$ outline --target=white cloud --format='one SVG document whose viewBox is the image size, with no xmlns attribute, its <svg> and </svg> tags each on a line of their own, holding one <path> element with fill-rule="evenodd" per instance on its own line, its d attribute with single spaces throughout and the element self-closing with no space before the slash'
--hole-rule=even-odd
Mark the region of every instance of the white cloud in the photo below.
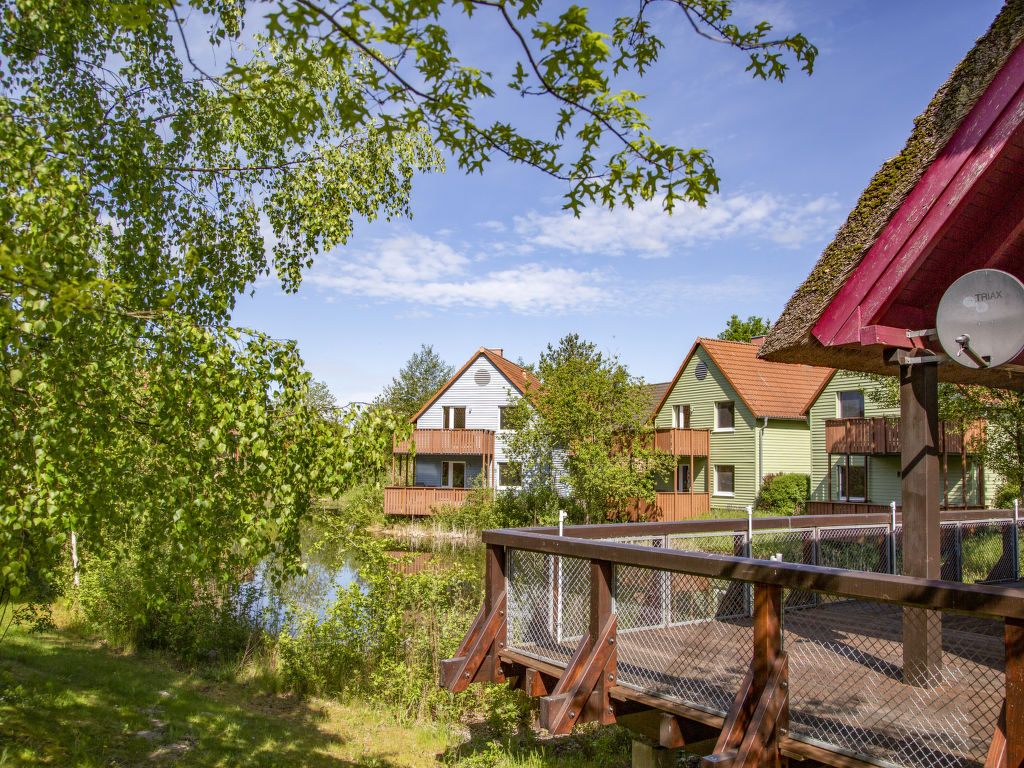
<svg viewBox="0 0 1024 768">
<path fill-rule="evenodd" d="M 476 226 L 500 233 L 506 231 L 506 226 L 503 222 L 495 220 L 490 220 L 486 221 L 480 222 Z"/>
<path fill-rule="evenodd" d="M 575 253 L 616 255 L 631 254 L 646 258 L 669 257 L 675 250 L 730 238 L 751 238 L 765 240 L 782 247 L 797 248 L 816 238 L 823 238 L 835 230 L 840 206 L 832 196 L 809 199 L 797 199 L 768 194 L 740 195 L 712 198 L 704 210 L 693 204 L 678 205 L 671 216 L 665 213 L 657 202 L 644 202 L 632 209 L 618 208 L 613 210 L 586 208 L 577 219 L 567 212 L 550 215 L 533 212 L 515 219 L 515 231 L 529 243 L 539 246 L 562 249 Z"/>
<path fill-rule="evenodd" d="M 614 291 L 608 284 L 608 277 L 599 270 L 584 271 L 535 263 L 518 264 L 481 273 L 471 271 L 472 260 L 444 243 L 418 234 L 393 237 L 378 243 L 377 247 L 351 255 L 348 250 L 320 259 L 306 279 L 309 283 L 344 294 L 415 303 L 422 307 L 451 308 L 459 307 L 504 308 L 522 314 L 542 314 L 583 311 L 606 306 L 614 302 Z"/>
</svg>

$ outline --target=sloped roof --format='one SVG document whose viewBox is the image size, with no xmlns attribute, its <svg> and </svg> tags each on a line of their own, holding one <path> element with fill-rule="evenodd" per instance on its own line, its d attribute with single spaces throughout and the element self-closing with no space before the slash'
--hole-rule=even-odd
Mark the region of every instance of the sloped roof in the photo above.
<svg viewBox="0 0 1024 768">
<path fill-rule="evenodd" d="M 653 383 L 644 385 L 644 388 L 650 397 L 651 401 L 651 417 L 655 416 L 672 383 L 670 382 Z"/>
<path fill-rule="evenodd" d="M 815 336 L 815 329 L 841 291 L 862 290 L 863 276 L 855 273 L 872 250 L 890 247 L 887 238 L 896 237 L 894 227 L 902 228 L 904 238 L 925 215 L 944 212 L 937 197 L 950 186 L 950 181 L 925 181 L 939 175 L 936 171 L 958 168 L 973 151 L 985 153 L 989 136 L 969 138 L 968 134 L 979 132 L 977 115 L 998 116 L 1008 101 L 1003 81 L 1020 75 L 1008 65 L 1024 38 L 1024 1 L 1008 0 L 986 34 L 981 37 L 937 92 L 924 112 L 915 121 L 915 127 L 899 155 L 883 164 L 804 283 L 796 290 L 759 353 L 767 360 L 833 366 L 855 370 L 894 373 L 884 363 L 879 348 L 893 341 L 853 344 L 830 341 L 828 347 Z M 998 370 L 977 372 L 956 365 L 940 366 L 940 379 L 959 380 L 977 376 L 992 378 L 991 384 L 1003 387 Z M 904 297 L 905 313 L 915 330 L 934 326 L 934 318 Z M 939 268 L 955 280 L 957 268 L 974 269 L 955 258 L 947 258 Z M 903 268 L 903 281 L 910 281 L 921 261 Z M 1012 187 L 1016 170 L 1000 168 Z M 999 204 L 1013 195 L 996 195 Z M 924 238 L 915 234 L 913 242 Z"/>
<path fill-rule="evenodd" d="M 814 399 L 834 372 L 833 368 L 773 362 L 757 357 L 762 339 L 749 343 L 703 338 L 698 338 L 677 372 L 656 410 L 660 410 L 671 389 L 675 386 L 698 346 L 703 347 L 711 359 L 736 391 L 755 417 L 803 418 Z"/>
<path fill-rule="evenodd" d="M 520 366 L 507 360 L 495 350 L 480 347 L 478 351 L 445 383 L 409 421 L 415 423 L 422 415 L 455 381 L 459 379 L 474 362 L 482 355 L 486 357 L 512 384 L 521 393 L 525 393 L 526 387 L 535 388 L 540 387 L 540 380 L 534 375 Z"/>
</svg>

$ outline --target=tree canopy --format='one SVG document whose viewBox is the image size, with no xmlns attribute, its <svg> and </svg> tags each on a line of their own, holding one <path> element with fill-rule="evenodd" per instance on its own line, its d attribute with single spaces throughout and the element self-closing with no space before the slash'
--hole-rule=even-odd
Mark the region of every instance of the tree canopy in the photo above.
<svg viewBox="0 0 1024 768">
<path fill-rule="evenodd" d="M 347 242 L 355 220 L 407 215 L 413 174 L 441 169 L 440 147 L 466 171 L 479 171 L 494 156 L 528 165 L 567 182 L 566 206 L 631 204 L 639 199 L 704 201 L 719 185 L 708 151 L 662 144 L 650 133 L 638 93 L 614 88 L 615 75 L 641 74 L 655 64 L 663 44 L 646 17 L 647 1 L 602 33 L 579 6 L 551 14 L 538 3 L 383 1 L 327 7 L 311 0 L 288 0 L 265 11 L 241 2 L 132 0 L 116 3 L 15 0 L 0 13 L 0 414 L 7 438 L 0 449 L 0 603 L 34 579 L 46 581 L 71 531 L 77 531 L 86 551 L 127 530 L 152 545 L 153 557 L 173 557 L 192 573 L 227 575 L 273 551 L 294 564 L 298 527 L 315 495 L 338 493 L 358 466 L 384 462 L 379 434 L 399 425 L 386 411 L 321 419 L 297 346 L 230 323 L 236 298 L 269 274 L 293 292 L 316 255 Z M 766 22 L 744 31 L 732 23 L 730 0 L 678 0 L 675 4 L 694 30 L 747 52 L 754 77 L 782 80 L 792 61 L 810 73 L 817 51 L 801 34 L 774 39 Z M 448 28 L 457 20 L 473 25 L 485 13 L 499 19 L 520 52 L 505 71 L 493 74 L 456 57 Z M 506 120 L 484 120 L 481 105 L 502 81 L 523 98 L 540 97 L 555 108 L 550 128 L 530 137 Z"/>
<path fill-rule="evenodd" d="M 389 384 L 375 401 L 376 406 L 389 409 L 407 420 L 417 413 L 424 404 L 451 378 L 455 371 L 454 367 L 445 362 L 434 350 L 432 345 L 421 344 L 420 351 L 413 353 Z"/>
<path fill-rule="evenodd" d="M 603 354 L 593 343 L 572 334 L 562 338 L 556 346 L 548 345 L 534 370 L 542 385 L 527 389 L 523 398 L 518 399 L 509 415 L 514 431 L 508 440 L 508 455 L 519 464 L 528 493 L 538 486 L 553 489 L 563 486 L 569 489 L 576 520 L 601 522 L 610 514 L 621 518 L 634 499 L 654 500 L 655 485 L 671 471 L 673 458 L 653 450 L 650 396 L 641 378 L 633 377 L 616 357 Z"/>
<path fill-rule="evenodd" d="M 754 337 L 764 335 L 770 331 L 771 325 L 770 319 L 752 315 L 745 320 L 741 320 L 738 315 L 733 314 L 727 324 L 726 329 L 719 333 L 717 338 L 723 340 L 737 341 L 747 343 Z"/>
</svg>

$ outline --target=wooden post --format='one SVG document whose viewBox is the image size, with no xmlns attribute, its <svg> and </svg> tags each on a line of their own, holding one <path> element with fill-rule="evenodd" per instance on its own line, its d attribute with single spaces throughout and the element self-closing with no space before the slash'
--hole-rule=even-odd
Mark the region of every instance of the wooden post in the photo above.
<svg viewBox="0 0 1024 768">
<path fill-rule="evenodd" d="M 939 495 L 940 485 L 938 446 L 939 436 L 937 390 L 937 367 L 935 363 L 901 365 L 900 372 L 902 464 L 903 566 L 905 575 L 933 579 L 941 578 Z M 924 687 L 935 680 L 940 668 L 942 651 L 941 616 L 938 612 L 917 608 L 905 608 L 903 622 L 903 644 L 904 682 Z"/>
<path fill-rule="evenodd" d="M 1007 618 L 1005 624 L 1005 725 L 1006 749 L 1006 768 L 1021 768 L 1024 764 L 1024 622 Z"/>
<path fill-rule="evenodd" d="M 489 544 L 486 549 L 485 560 L 485 588 L 484 613 L 489 616 L 496 606 L 498 601 L 504 597 L 506 590 L 506 549 L 502 546 Z M 507 638 L 506 633 L 507 622 L 502 621 L 500 630 L 496 634 L 489 650 L 490 668 L 485 671 L 489 680 L 500 681 L 504 678 L 500 666 L 499 654 L 504 650 Z"/>
<path fill-rule="evenodd" d="M 602 631 L 612 614 L 613 594 L 612 590 L 613 566 L 609 561 L 590 561 L 591 580 L 589 629 L 592 642 L 596 644 L 601 636 Z M 613 648 L 611 654 L 588 702 L 588 715 L 603 724 L 613 724 L 615 720 L 609 695 L 611 687 L 617 684 L 617 648 Z"/>
<path fill-rule="evenodd" d="M 827 495 L 828 501 L 832 502 L 832 474 L 833 470 L 832 463 L 832 454 L 827 452 Z"/>
<path fill-rule="evenodd" d="M 755 701 L 760 698 L 772 669 L 782 649 L 782 587 L 775 585 L 756 583 L 754 586 L 753 661 L 752 696 Z"/>
<path fill-rule="evenodd" d="M 850 493 L 850 479 L 851 457 L 849 452 L 847 452 L 845 458 L 845 475 L 844 479 L 845 493 L 845 499 L 848 504 L 851 500 Z"/>
</svg>

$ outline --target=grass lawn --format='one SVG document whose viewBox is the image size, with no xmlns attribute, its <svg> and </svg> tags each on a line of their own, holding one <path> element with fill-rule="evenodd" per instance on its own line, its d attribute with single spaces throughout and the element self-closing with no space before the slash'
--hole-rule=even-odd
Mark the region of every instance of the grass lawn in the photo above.
<svg viewBox="0 0 1024 768">
<path fill-rule="evenodd" d="M 157 654 L 124 654 L 89 640 L 56 633 L 32 634 L 14 626 L 0 645 L 0 766 L 98 766 L 232 766 L 375 767 L 468 765 L 474 768 L 544 768 L 548 766 L 622 768 L 628 764 L 629 740 L 620 729 L 587 729 L 575 736 L 541 739 L 529 737 L 512 746 L 490 743 L 482 726 L 454 729 L 430 723 L 402 723 L 384 708 L 358 703 L 340 703 L 264 692 L 257 684 L 226 681 L 181 669 Z"/>
</svg>

